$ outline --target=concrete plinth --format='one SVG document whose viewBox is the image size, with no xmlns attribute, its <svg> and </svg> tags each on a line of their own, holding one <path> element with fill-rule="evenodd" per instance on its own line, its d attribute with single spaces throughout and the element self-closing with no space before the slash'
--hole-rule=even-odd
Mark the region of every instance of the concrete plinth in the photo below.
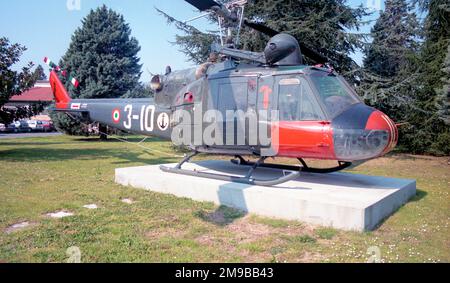
<svg viewBox="0 0 450 283">
<path fill-rule="evenodd" d="M 298 179 L 273 187 L 261 187 L 162 172 L 157 165 L 116 169 L 116 182 L 123 185 L 192 199 L 198 201 L 207 201 L 236 208 L 259 215 L 289 220 L 296 220 L 340 229 L 361 231 L 374 229 L 381 221 L 389 216 L 416 194 L 416 182 L 412 180 L 387 178 L 344 173 L 320 174 L 302 173 Z M 248 167 L 238 166 L 226 161 L 207 161 L 185 164 L 182 168 L 193 170 L 241 176 L 245 175 Z M 273 178 L 279 175 L 281 171 L 265 168 L 255 170 L 255 178 Z"/>
</svg>

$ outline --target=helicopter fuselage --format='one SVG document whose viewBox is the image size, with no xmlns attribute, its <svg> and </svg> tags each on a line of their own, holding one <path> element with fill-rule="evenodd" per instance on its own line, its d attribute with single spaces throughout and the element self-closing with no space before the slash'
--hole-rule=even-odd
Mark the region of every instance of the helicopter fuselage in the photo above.
<svg viewBox="0 0 450 283">
<path fill-rule="evenodd" d="M 167 74 L 161 78 L 161 87 L 153 99 L 71 99 L 54 71 L 50 74 L 50 80 L 56 99 L 56 111 L 71 113 L 87 121 L 101 123 L 114 128 L 141 135 L 154 136 L 173 141 L 180 129 L 193 131 L 184 145 L 199 152 L 229 155 L 249 155 L 323 159 L 343 161 L 365 160 L 381 156 L 394 148 L 397 142 L 398 134 L 395 124 L 383 113 L 362 103 L 349 85 L 333 71 L 325 68 L 305 66 L 281 66 L 263 67 L 241 64 L 230 60 L 223 62 Z M 212 144 L 205 142 L 203 138 L 211 124 L 218 125 L 214 134 L 216 143 Z M 263 127 L 267 128 L 269 143 L 261 141 L 258 133 Z M 208 119 L 203 116 L 210 111 L 216 113 L 215 119 Z M 190 114 L 190 119 L 180 119 L 180 113 Z M 239 112 L 247 115 L 228 115 L 229 111 Z"/>
</svg>

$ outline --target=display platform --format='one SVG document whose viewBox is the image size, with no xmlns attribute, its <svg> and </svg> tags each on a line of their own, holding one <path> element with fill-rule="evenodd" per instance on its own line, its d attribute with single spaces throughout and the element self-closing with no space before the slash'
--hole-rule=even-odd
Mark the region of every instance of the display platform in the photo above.
<svg viewBox="0 0 450 283">
<path fill-rule="evenodd" d="M 121 185 L 188 198 L 198 201 L 205 201 L 236 208 L 257 215 L 289 220 L 297 220 L 309 223 L 346 230 L 362 231 L 375 229 L 383 220 L 391 215 L 416 194 L 416 181 L 412 180 L 381 177 L 344 173 L 320 174 L 302 173 L 298 179 L 272 187 L 255 186 L 163 172 L 158 165 L 116 169 L 115 180 Z M 242 176 L 246 174 L 249 167 L 239 166 L 226 161 L 204 161 L 196 163 L 188 163 L 183 165 L 183 169 Z M 282 171 L 266 168 L 258 168 L 255 172 L 255 177 L 271 179 L 279 176 Z M 165 166 L 175 166 L 175 164 L 169 164 Z"/>
</svg>

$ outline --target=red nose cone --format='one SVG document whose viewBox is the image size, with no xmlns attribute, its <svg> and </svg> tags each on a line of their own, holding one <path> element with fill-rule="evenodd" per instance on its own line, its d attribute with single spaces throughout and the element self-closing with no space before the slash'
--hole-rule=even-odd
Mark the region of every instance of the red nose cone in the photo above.
<svg viewBox="0 0 450 283">
<path fill-rule="evenodd" d="M 383 113 L 379 111 L 374 111 L 369 118 L 366 126 L 366 130 L 383 130 L 389 132 L 389 141 L 383 153 L 384 154 L 394 149 L 397 144 L 398 140 L 398 131 L 397 127 L 393 121 L 389 117 Z"/>
</svg>

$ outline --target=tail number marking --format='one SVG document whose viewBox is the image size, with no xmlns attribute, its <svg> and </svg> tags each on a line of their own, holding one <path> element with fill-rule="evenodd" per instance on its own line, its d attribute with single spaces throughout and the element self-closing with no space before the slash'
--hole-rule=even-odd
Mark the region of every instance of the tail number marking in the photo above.
<svg viewBox="0 0 450 283">
<path fill-rule="evenodd" d="M 131 129 L 132 125 L 132 114 L 133 106 L 131 105 L 126 105 L 123 111 L 127 113 L 127 118 L 123 125 L 124 125 L 125 129 Z"/>
<path fill-rule="evenodd" d="M 131 105 L 126 105 L 123 111 L 127 113 L 126 121 L 124 121 L 124 128 L 130 130 L 132 127 L 132 121 L 135 120 L 140 120 L 140 129 L 141 131 L 152 132 L 154 129 L 154 125 L 155 107 L 154 105 L 142 106 L 141 108 L 140 115 L 133 115 L 133 106 Z"/>
<path fill-rule="evenodd" d="M 142 106 L 141 111 L 141 126 L 140 124 L 141 131 L 152 132 L 154 128 L 154 121 L 155 111 L 155 107 L 154 105 L 151 105 L 147 106 Z"/>
</svg>

